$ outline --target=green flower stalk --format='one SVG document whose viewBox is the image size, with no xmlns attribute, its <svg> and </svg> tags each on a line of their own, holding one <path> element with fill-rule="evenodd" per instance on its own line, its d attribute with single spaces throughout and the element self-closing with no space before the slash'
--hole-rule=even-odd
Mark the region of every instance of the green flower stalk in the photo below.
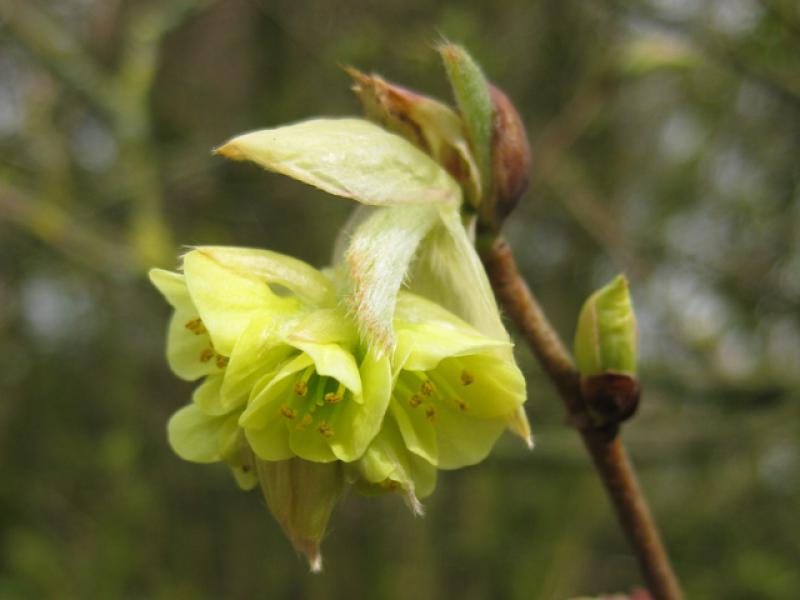
<svg viewBox="0 0 800 600">
<path fill-rule="evenodd" d="M 260 485 L 270 508 L 296 549 L 305 555 L 314 571 L 322 567 L 319 547 L 333 508 L 347 486 L 366 494 L 400 492 L 415 513 L 422 513 L 420 499 L 433 492 L 438 469 L 455 469 L 482 461 L 506 428 L 532 444 L 524 406 L 526 387 L 473 241 L 475 205 L 463 211 L 462 197 L 479 204 L 487 184 L 473 158 L 475 142 L 461 116 L 445 105 L 351 69 L 366 110 L 380 125 L 361 119 L 317 119 L 237 136 L 216 151 L 235 160 L 247 160 L 363 205 L 340 237 L 333 266 L 323 273 L 301 261 L 266 250 L 224 247 L 197 247 L 182 257 L 182 273 L 153 269 L 149 277 L 174 309 L 167 340 L 167 357 L 172 370 L 184 380 L 202 380 L 190 402 L 174 414 L 168 425 L 169 442 L 180 458 L 199 463 L 225 462 L 244 490 Z"/>
</svg>

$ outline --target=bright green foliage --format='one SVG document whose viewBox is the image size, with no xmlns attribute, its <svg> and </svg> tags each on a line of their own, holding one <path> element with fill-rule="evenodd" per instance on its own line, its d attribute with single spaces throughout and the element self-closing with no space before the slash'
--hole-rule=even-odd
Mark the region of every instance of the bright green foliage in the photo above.
<svg viewBox="0 0 800 600">
<path fill-rule="evenodd" d="M 635 316 L 629 293 L 627 280 L 623 275 L 619 275 L 608 284 L 591 295 L 584 305 L 580 313 L 575 338 L 575 355 L 578 368 L 583 376 L 597 375 L 610 372 L 636 376 L 637 344 L 637 329 Z"/>
</svg>

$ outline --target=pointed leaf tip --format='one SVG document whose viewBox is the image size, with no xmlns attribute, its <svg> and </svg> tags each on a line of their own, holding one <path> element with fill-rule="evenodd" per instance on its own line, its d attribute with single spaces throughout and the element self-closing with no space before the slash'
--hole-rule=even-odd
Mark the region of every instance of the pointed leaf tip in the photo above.
<svg viewBox="0 0 800 600">
<path fill-rule="evenodd" d="M 233 142 L 233 140 L 231 140 L 222 145 L 212 149 L 212 155 L 218 155 L 233 160 L 246 160 L 247 158 L 237 147 Z"/>
</svg>

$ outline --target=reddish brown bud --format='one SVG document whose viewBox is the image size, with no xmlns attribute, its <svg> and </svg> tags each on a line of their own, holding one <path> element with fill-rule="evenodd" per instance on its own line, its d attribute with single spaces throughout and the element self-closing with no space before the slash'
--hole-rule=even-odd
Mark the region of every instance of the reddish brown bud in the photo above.
<svg viewBox="0 0 800 600">
<path fill-rule="evenodd" d="M 487 210 L 492 210 L 493 214 L 484 214 L 484 219 L 498 228 L 516 206 L 528 185 L 531 160 L 530 148 L 524 125 L 519 114 L 509 99 L 500 89 L 490 84 L 489 88 L 494 110 L 492 129 L 492 201 L 487 204 Z"/>
</svg>

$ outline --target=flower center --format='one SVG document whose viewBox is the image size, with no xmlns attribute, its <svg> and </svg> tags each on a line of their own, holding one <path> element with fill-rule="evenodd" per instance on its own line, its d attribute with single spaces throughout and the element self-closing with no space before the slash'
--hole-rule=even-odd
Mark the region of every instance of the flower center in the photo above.
<svg viewBox="0 0 800 600">
<path fill-rule="evenodd" d="M 336 413 L 338 405 L 346 399 L 347 389 L 342 383 L 331 377 L 317 375 L 314 365 L 304 370 L 295 382 L 291 385 L 290 390 L 279 410 L 280 415 L 298 431 L 314 431 L 328 440 L 333 437 L 335 432 L 331 423 Z"/>
<path fill-rule="evenodd" d="M 435 420 L 437 408 L 442 407 L 454 407 L 460 412 L 468 412 L 469 406 L 464 397 L 466 387 L 472 385 L 476 379 L 474 375 L 466 370 L 461 370 L 460 375 L 448 377 L 434 370 L 429 372 L 402 371 L 395 389 L 395 397 L 412 409 L 421 408 L 427 420 L 432 422 Z"/>
</svg>

